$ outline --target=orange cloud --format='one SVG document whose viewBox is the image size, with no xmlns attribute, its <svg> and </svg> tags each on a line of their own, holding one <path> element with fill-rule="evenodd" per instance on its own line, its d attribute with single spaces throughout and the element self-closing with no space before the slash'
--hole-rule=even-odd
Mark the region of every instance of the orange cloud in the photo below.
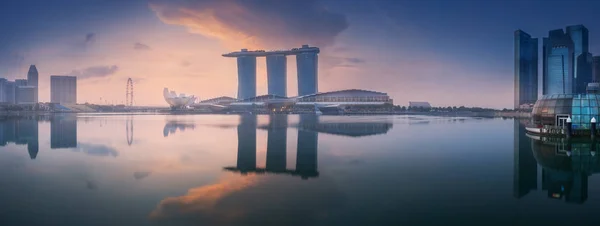
<svg viewBox="0 0 600 226">
<path fill-rule="evenodd" d="M 191 32 L 222 40 L 230 48 L 278 48 L 296 46 L 303 44 L 308 44 L 320 46 L 327 46 L 333 44 L 335 37 L 349 26 L 344 15 L 334 13 L 327 10 L 315 0 L 294 1 L 264 0 L 241 0 L 223 1 L 217 0 L 181 1 L 151 0 L 150 7 L 162 21 L 168 24 L 185 26 Z"/>
</svg>

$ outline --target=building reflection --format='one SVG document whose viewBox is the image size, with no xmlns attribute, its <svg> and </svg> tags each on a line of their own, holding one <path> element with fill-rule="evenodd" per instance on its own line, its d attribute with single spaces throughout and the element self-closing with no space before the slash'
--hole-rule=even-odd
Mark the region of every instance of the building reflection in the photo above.
<svg viewBox="0 0 600 226">
<path fill-rule="evenodd" d="M 547 192 L 547 197 L 553 199 L 563 199 L 567 202 L 581 204 L 587 200 L 588 196 L 588 179 L 592 174 L 600 172 L 600 160 L 597 154 L 597 145 L 596 141 L 588 140 L 568 140 L 561 138 L 542 137 L 526 134 L 528 138 L 529 148 L 524 145 L 518 145 L 519 149 L 515 155 L 515 197 L 520 198 L 538 186 L 534 185 L 537 180 L 537 166 L 541 166 L 541 186 L 542 190 Z M 531 162 L 531 157 L 528 153 L 529 151 L 536 162 Z M 525 140 L 519 135 L 520 141 Z"/>
<path fill-rule="evenodd" d="M 51 141 L 51 149 L 69 148 L 73 148 L 77 147 L 77 118 L 74 116 L 58 116 L 50 119 L 51 135 L 50 133 Z"/>
<path fill-rule="evenodd" d="M 392 122 L 320 122 L 318 115 L 299 115 L 299 123 L 290 126 L 288 123 L 288 115 L 276 114 L 269 116 L 269 123 L 265 126 L 261 126 L 257 125 L 257 115 L 246 114 L 240 116 L 240 121 L 238 125 L 238 148 L 237 163 L 235 167 L 225 167 L 224 169 L 229 171 L 238 172 L 243 174 L 252 173 L 267 173 L 284 174 L 301 177 L 303 179 L 313 178 L 319 176 L 318 167 L 318 134 L 323 133 L 353 137 L 357 137 L 387 133 L 392 127 Z M 257 129 L 263 129 L 268 131 L 266 162 L 266 168 L 256 168 L 256 133 Z M 287 154 L 287 131 L 289 127 L 294 127 L 298 129 L 297 151 L 295 169 L 291 170 L 286 164 Z"/>
<path fill-rule="evenodd" d="M 531 191 L 537 189 L 537 163 L 533 155 L 531 142 L 526 133 L 525 127 L 525 123 L 515 120 L 514 123 L 514 181 L 513 185 L 514 187 L 514 197 L 520 198 L 526 195 Z"/>
<path fill-rule="evenodd" d="M 191 123 L 176 121 L 167 121 L 163 129 L 163 136 L 166 137 L 175 133 L 178 131 L 183 132 L 187 129 L 195 129 L 195 124 Z"/>
<path fill-rule="evenodd" d="M 0 146 L 4 146 L 10 143 L 14 143 L 18 145 L 27 145 L 28 152 L 31 159 L 36 159 L 39 150 L 38 127 L 38 121 L 36 117 L 29 117 L 7 118 L 0 119 L 0 130 L 2 134 L 0 134 Z"/>
</svg>

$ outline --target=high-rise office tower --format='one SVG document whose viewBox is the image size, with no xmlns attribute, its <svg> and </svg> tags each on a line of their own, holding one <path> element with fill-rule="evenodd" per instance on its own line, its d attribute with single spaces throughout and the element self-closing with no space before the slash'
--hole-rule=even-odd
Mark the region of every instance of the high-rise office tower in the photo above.
<svg viewBox="0 0 600 226">
<path fill-rule="evenodd" d="M 593 58 L 592 54 L 588 52 L 584 52 L 576 58 L 576 62 L 574 65 L 576 71 L 574 81 L 574 93 L 581 94 L 585 94 L 586 92 L 587 85 L 593 81 Z"/>
<path fill-rule="evenodd" d="M 238 99 L 244 99 L 254 97 L 256 96 L 256 56 L 237 56 L 238 78 Z"/>
<path fill-rule="evenodd" d="M 594 56 L 593 59 L 593 80 L 597 82 L 600 81 L 600 56 Z"/>
<path fill-rule="evenodd" d="M 8 80 L 4 78 L 0 78 L 0 103 L 4 103 L 7 102 L 6 99 L 6 84 L 8 81 Z"/>
<path fill-rule="evenodd" d="M 528 34 L 518 29 L 514 34 L 514 61 L 514 71 L 514 108 L 517 109 L 524 104 L 533 104 L 536 102 L 538 93 L 538 38 L 533 38 Z"/>
<path fill-rule="evenodd" d="M 16 86 L 15 82 L 11 81 L 7 81 L 4 86 L 4 98 L 6 103 L 11 104 L 15 104 L 16 102 L 16 98 L 15 100 L 16 94 Z"/>
<path fill-rule="evenodd" d="M 572 94 L 574 85 L 573 67 L 574 61 L 573 57 L 574 55 L 574 44 L 569 35 L 561 29 L 550 31 L 548 37 L 543 39 L 543 95 L 552 94 Z"/>
<path fill-rule="evenodd" d="M 318 92 L 318 51 L 308 51 L 306 52 L 302 52 L 296 55 L 297 66 L 298 86 L 298 96 L 313 94 Z M 299 50 L 305 49 L 309 49 L 308 45 L 303 45 Z"/>
<path fill-rule="evenodd" d="M 27 105 L 35 104 L 35 87 L 33 86 L 17 86 L 15 89 L 15 100 L 17 104 L 29 104 Z"/>
<path fill-rule="evenodd" d="M 28 81 L 25 79 L 15 79 L 15 85 L 18 86 L 26 86 L 28 85 Z"/>
<path fill-rule="evenodd" d="M 282 54 L 278 54 L 274 55 L 267 55 L 266 58 L 267 67 L 268 87 L 268 94 L 286 97 L 287 95 L 287 63 L 287 59 L 286 55 Z"/>
<path fill-rule="evenodd" d="M 54 75 L 50 77 L 51 87 L 51 103 L 72 104 L 76 104 L 77 98 L 76 100 L 77 90 L 77 78 L 74 76 L 60 76 Z"/>
<path fill-rule="evenodd" d="M 38 78 L 39 76 L 38 71 L 35 65 L 31 65 L 28 72 L 27 77 L 27 85 L 35 87 L 34 92 L 34 102 L 37 103 L 38 101 Z"/>
<path fill-rule="evenodd" d="M 567 33 L 570 37 L 573 43 L 574 59 L 573 71 L 574 81 L 574 93 L 578 93 L 583 94 L 588 83 L 592 82 L 592 57 L 589 51 L 589 31 L 585 26 L 581 25 L 575 25 L 573 26 L 568 26 L 566 29 Z"/>
</svg>

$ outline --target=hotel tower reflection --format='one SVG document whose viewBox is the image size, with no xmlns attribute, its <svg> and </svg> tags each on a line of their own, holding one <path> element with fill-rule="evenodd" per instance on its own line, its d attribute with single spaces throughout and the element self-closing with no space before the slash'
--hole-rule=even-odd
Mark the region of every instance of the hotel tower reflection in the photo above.
<svg viewBox="0 0 600 226">
<path fill-rule="evenodd" d="M 553 199 L 563 199 L 568 203 L 575 203 L 582 204 L 588 199 L 588 178 L 593 174 L 600 172 L 600 160 L 597 154 L 597 145 L 596 141 L 578 141 L 580 140 L 569 141 L 562 138 L 541 137 L 527 134 L 521 125 L 515 125 L 515 172 L 514 177 L 515 197 L 518 198 L 524 197 L 528 192 L 537 188 L 537 166 L 541 166 L 541 186 L 542 190 L 547 192 L 547 197 Z"/>
<path fill-rule="evenodd" d="M 9 143 L 14 143 L 18 145 L 27 145 L 28 152 L 31 159 L 36 159 L 39 150 L 38 127 L 38 120 L 33 117 L 21 117 L 17 118 L 5 118 L 0 120 L 0 146 L 5 146 Z"/>
<path fill-rule="evenodd" d="M 387 133 L 392 127 L 392 122 L 373 122 L 349 123 L 327 122 L 320 122 L 318 115 L 299 115 L 299 120 L 298 124 L 290 126 L 288 122 L 288 115 L 269 115 L 269 123 L 265 126 L 261 126 L 257 125 L 257 115 L 241 115 L 239 124 L 237 128 L 238 132 L 238 146 L 237 163 L 235 167 L 224 167 L 226 171 L 240 172 L 241 174 L 254 173 L 260 174 L 265 173 L 284 174 L 301 177 L 302 179 L 315 178 L 319 176 L 318 165 L 318 133 L 324 133 L 337 135 L 358 137 L 361 136 L 381 134 Z M 266 168 L 256 168 L 256 133 L 257 129 L 266 129 L 268 134 L 266 164 Z M 294 127 L 298 128 L 298 132 L 296 165 L 294 170 L 288 169 L 286 164 L 287 152 L 287 128 Z"/>
</svg>

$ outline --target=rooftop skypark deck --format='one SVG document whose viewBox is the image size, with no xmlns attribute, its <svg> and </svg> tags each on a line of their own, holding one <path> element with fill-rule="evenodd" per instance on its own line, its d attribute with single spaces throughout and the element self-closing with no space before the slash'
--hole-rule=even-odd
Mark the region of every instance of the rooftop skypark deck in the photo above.
<svg viewBox="0 0 600 226">
<path fill-rule="evenodd" d="M 311 47 L 307 45 L 302 45 L 302 47 L 300 48 L 294 48 L 286 50 L 271 50 L 267 51 L 263 50 L 255 50 L 241 49 L 241 51 L 226 53 L 227 54 L 222 54 L 223 57 L 235 57 L 246 56 L 265 57 L 269 55 L 298 55 L 298 54 L 310 52 L 311 53 L 320 53 L 320 49 L 317 47 Z"/>
</svg>

